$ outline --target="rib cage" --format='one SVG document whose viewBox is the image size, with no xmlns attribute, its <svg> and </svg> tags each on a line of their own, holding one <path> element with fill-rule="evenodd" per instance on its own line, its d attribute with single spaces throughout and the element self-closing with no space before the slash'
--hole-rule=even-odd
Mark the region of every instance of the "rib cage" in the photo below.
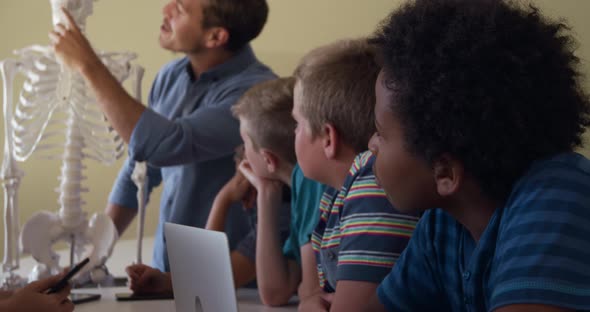
<svg viewBox="0 0 590 312">
<path fill-rule="evenodd" d="M 81 185 L 86 178 L 82 173 L 86 167 L 82 164 L 85 158 L 92 158 L 103 164 L 110 164 L 123 155 L 123 141 L 108 124 L 81 76 L 57 63 L 52 47 L 33 45 L 15 52 L 17 59 L 0 60 L 0 74 L 3 80 L 4 154 L 0 176 L 4 190 L 5 254 L 1 269 L 5 275 L 0 287 L 19 288 L 23 280 L 15 272 L 19 267 L 20 252 L 30 253 L 38 263 L 29 275 L 29 282 L 60 272 L 59 255 L 52 250 L 57 241 L 65 241 L 70 244 L 70 262 L 79 261 L 82 256 L 90 258 L 90 263 L 78 273 L 78 278 L 100 282 L 108 273 L 105 264 L 118 237 L 117 231 L 111 219 L 106 214 L 96 213 L 89 219 L 82 207 L 85 203 L 80 194 L 89 190 Z M 61 160 L 60 186 L 55 191 L 59 193 L 59 212 L 40 211 L 29 218 L 20 231 L 17 198 L 18 189 L 24 173 L 16 163 L 25 161 L 31 156 Z M 132 75 L 133 92 L 137 101 L 141 102 L 141 82 L 144 71 L 142 67 L 129 63 L 137 56 L 132 53 L 99 53 L 99 57 L 120 84 Z M 92 14 L 93 0 L 51 0 L 53 25 L 59 24 L 68 25 L 61 8 L 67 8 L 83 34 L 87 17 Z M 24 80 L 18 99 L 14 99 L 14 85 L 17 74 L 23 74 Z"/>
<path fill-rule="evenodd" d="M 110 165 L 124 154 L 124 142 L 108 123 L 105 117 L 98 107 L 95 99 L 89 94 L 82 78 L 78 75 L 67 71 L 62 72 L 59 64 L 48 48 L 33 46 L 16 52 L 24 59 L 23 64 L 31 64 L 23 69 L 25 80 L 17 102 L 12 121 L 14 144 L 14 156 L 17 161 L 24 162 L 34 153 L 39 150 L 39 157 L 50 158 L 61 157 L 65 146 L 63 138 L 66 134 L 66 122 L 71 111 L 77 119 L 82 122 L 77 123 L 83 144 L 83 156 Z M 103 53 L 99 55 L 116 79 L 121 83 L 128 78 L 130 70 L 130 63 L 136 56 L 131 53 Z"/>
</svg>

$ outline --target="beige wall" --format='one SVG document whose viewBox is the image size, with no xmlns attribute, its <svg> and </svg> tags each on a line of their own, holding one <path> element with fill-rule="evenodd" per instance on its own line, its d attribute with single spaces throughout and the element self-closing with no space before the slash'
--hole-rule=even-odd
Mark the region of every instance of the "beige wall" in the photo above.
<svg viewBox="0 0 590 312">
<path fill-rule="evenodd" d="M 370 34 L 380 20 L 384 18 L 391 9 L 400 4 L 400 0 L 294 0 L 269 0 L 271 12 L 269 21 L 263 33 L 253 44 L 260 59 L 271 66 L 281 75 L 290 74 L 298 60 L 309 49 L 338 38 L 360 36 Z M 95 2 L 95 14 L 89 18 L 87 27 L 89 36 L 95 47 L 107 51 L 131 50 L 139 53 L 138 63 L 146 67 L 146 76 L 143 84 L 145 96 L 155 74 L 161 65 L 178 56 L 160 49 L 156 41 L 162 17 L 160 12 L 165 0 L 102 0 Z M 0 60 L 10 57 L 12 50 L 34 44 L 44 44 L 48 42 L 47 34 L 50 29 L 51 17 L 48 0 L 0 0 Z M 57 210 L 57 194 L 53 191 L 58 185 L 59 162 L 32 159 L 21 166 L 26 172 L 20 191 L 20 203 L 21 223 L 38 210 Z M 586 17 L 590 9 L 590 0 L 535 0 L 549 15 L 566 17 L 575 30 L 580 43 L 579 56 L 585 61 L 584 72 L 590 73 L 590 20 Z M 121 163 L 106 168 L 92 161 L 86 161 L 88 168 L 85 174 L 88 178 L 87 183 L 91 192 L 83 195 L 87 203 L 84 209 L 94 212 L 104 208 L 112 182 L 115 178 Z M 147 220 L 147 235 L 154 233 L 158 213 L 159 191 L 150 204 Z M 134 237 L 134 227 L 126 232 L 125 237 Z M 590 91 L 590 79 L 584 85 Z M 590 156 L 590 148 L 583 152 Z M 4 235 L 2 226 L 0 243 Z"/>
</svg>

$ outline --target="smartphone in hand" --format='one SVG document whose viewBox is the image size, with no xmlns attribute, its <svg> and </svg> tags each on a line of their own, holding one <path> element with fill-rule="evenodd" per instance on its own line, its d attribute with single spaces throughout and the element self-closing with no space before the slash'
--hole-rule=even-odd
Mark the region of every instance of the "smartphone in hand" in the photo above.
<svg viewBox="0 0 590 312">
<path fill-rule="evenodd" d="M 75 274 L 79 272 L 81 268 L 85 266 L 89 261 L 89 258 L 86 258 L 72 268 L 60 281 L 46 291 L 46 294 L 51 294 L 56 293 L 60 291 L 65 287 L 68 285 L 69 281 Z"/>
<path fill-rule="evenodd" d="M 145 294 L 123 293 L 117 293 L 115 294 L 117 302 L 118 301 L 131 301 L 152 300 L 170 300 L 174 299 L 174 298 L 173 294 Z"/>
<path fill-rule="evenodd" d="M 77 293 L 73 293 L 71 294 L 70 295 L 70 300 L 71 300 L 73 304 L 79 304 L 98 300 L 102 297 L 100 294 L 95 294 Z"/>
</svg>

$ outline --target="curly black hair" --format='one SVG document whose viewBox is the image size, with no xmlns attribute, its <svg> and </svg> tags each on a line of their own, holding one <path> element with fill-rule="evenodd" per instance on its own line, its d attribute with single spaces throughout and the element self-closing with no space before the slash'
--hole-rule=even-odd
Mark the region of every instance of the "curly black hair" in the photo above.
<svg viewBox="0 0 590 312">
<path fill-rule="evenodd" d="M 524 174 L 533 161 L 571 150 L 582 144 L 581 136 L 589 124 L 590 100 L 580 85 L 579 59 L 573 54 L 577 43 L 568 33 L 570 29 L 564 21 L 553 21 L 542 16 L 534 6 L 507 1 L 492 0 L 417 0 L 408 3 L 392 13 L 381 25 L 371 40 L 381 51 L 386 86 L 392 94 L 390 107 L 400 120 L 405 130 L 405 139 L 408 149 L 431 164 L 442 155 L 448 153 L 462 162 L 467 173 L 478 181 L 484 194 L 496 200 L 505 201 L 516 180 Z"/>
</svg>

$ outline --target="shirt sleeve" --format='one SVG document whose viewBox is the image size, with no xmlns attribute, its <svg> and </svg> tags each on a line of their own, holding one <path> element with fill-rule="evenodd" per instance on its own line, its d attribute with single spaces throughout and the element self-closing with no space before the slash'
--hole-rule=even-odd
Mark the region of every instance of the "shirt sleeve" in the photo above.
<svg viewBox="0 0 590 312">
<path fill-rule="evenodd" d="M 292 181 L 291 188 L 291 222 L 289 235 L 283 247 L 283 254 L 287 257 L 294 259 L 299 263 L 301 262 L 300 248 L 311 241 L 311 236 L 314 229 L 318 222 L 319 216 L 319 202 L 324 190 L 324 185 L 312 180 L 305 178 L 299 166 L 295 166 L 291 181 Z"/>
<path fill-rule="evenodd" d="M 350 280 L 380 283 L 390 270 L 408 243 L 418 218 L 397 213 L 388 201 L 383 190 L 377 186 L 374 179 L 363 180 L 359 185 L 353 184 L 342 208 L 340 225 L 341 229 L 340 248 L 338 252 L 338 258 L 336 280 Z M 356 192 L 357 187 L 363 192 Z"/>
<path fill-rule="evenodd" d="M 298 202 L 299 208 L 301 212 L 301 222 L 297 240 L 299 247 L 310 243 L 311 236 L 319 220 L 319 203 L 325 188 L 324 185 L 310 179 L 304 178 L 301 186 L 302 192 L 302 200 Z"/>
<path fill-rule="evenodd" d="M 587 173 L 572 170 L 564 173 L 552 175 L 549 167 L 541 185 L 534 180 L 535 185 L 520 185 L 528 191 L 527 196 L 522 196 L 505 210 L 498 238 L 499 242 L 494 260 L 495 270 L 491 282 L 494 288 L 492 292 L 489 305 L 491 310 L 511 304 L 543 304 L 578 310 L 590 310 L 590 236 L 590 197 Z"/>
<path fill-rule="evenodd" d="M 450 308 L 441 290 L 439 279 L 435 273 L 436 264 L 433 262 L 436 257 L 431 243 L 427 238 L 431 236 L 428 229 L 429 225 L 433 223 L 433 216 L 430 210 L 422 217 L 413 233 L 412 237 L 406 248 L 391 271 L 384 279 L 379 286 L 377 290 L 377 294 L 380 302 L 384 305 L 387 311 L 450 311 Z"/>
<path fill-rule="evenodd" d="M 115 204 L 130 209 L 138 209 L 137 194 L 137 188 L 131 177 L 135 165 L 134 161 L 128 158 L 125 162 L 120 171 L 109 196 L 109 203 Z M 148 165 L 147 169 L 148 185 L 148 193 L 151 194 L 151 191 L 161 183 L 162 178 L 160 169 Z"/>
<path fill-rule="evenodd" d="M 215 106 L 199 108 L 186 117 L 170 120 L 149 108 L 144 111 L 132 133 L 129 145 L 129 155 L 133 160 L 146 161 L 155 166 L 169 166 L 185 164 L 191 162 L 206 161 L 233 154 L 234 149 L 241 141 L 239 134 L 239 121 L 233 117 L 230 108 L 242 95 L 249 87 L 240 87 L 223 93 L 217 101 Z"/>
<path fill-rule="evenodd" d="M 299 252 L 298 247 L 294 242 L 294 235 L 290 234 L 284 244 L 283 247 L 282 251 L 284 256 L 291 259 L 295 260 L 296 262 L 300 264 L 301 260 L 300 251 Z"/>
</svg>

